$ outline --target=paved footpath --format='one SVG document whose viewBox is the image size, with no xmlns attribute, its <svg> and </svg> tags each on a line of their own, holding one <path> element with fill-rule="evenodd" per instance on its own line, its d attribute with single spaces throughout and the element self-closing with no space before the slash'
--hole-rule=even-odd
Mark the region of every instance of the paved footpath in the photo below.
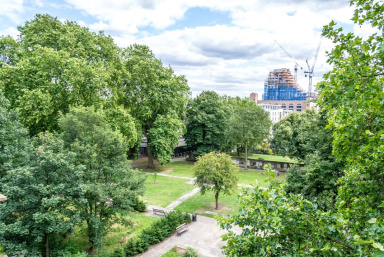
<svg viewBox="0 0 384 257">
<path fill-rule="evenodd" d="M 175 246 L 186 249 L 188 247 L 195 249 L 201 257 L 219 257 L 223 256 L 221 247 L 226 244 L 222 240 L 221 236 L 226 233 L 226 230 L 222 230 L 215 219 L 203 216 L 197 216 L 196 222 L 192 222 L 188 224 L 189 230 L 179 235 L 175 233 L 163 241 L 151 247 L 144 253 L 136 256 L 145 257 L 158 257 L 167 252 Z M 195 188 L 170 204 L 165 208 L 157 206 L 148 205 L 145 215 L 155 216 L 152 210 L 154 208 L 163 210 L 166 212 L 170 212 L 178 205 L 187 199 L 200 191 L 200 188 Z M 157 175 L 178 178 L 189 179 L 188 184 L 194 184 L 194 178 L 184 177 L 158 173 Z M 236 227 L 234 231 L 240 234 L 241 229 Z M 183 161 L 181 158 L 176 161 Z"/>
<path fill-rule="evenodd" d="M 203 257 L 218 257 L 223 256 L 221 248 L 226 244 L 222 241 L 221 236 L 227 231 L 220 229 L 220 228 L 215 219 L 203 216 L 197 216 L 197 221 L 189 223 L 189 231 L 184 232 L 180 235 L 173 234 L 165 240 L 160 243 L 153 246 L 149 248 L 146 252 L 137 256 L 146 257 L 158 257 L 165 253 L 171 249 L 176 246 L 186 249 L 188 246 L 194 249 Z"/>
</svg>

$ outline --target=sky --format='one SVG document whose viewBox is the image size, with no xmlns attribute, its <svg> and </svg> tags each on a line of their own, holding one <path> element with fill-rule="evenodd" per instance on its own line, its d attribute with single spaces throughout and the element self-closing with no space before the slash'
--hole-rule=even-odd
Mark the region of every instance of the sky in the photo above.
<svg viewBox="0 0 384 257">
<path fill-rule="evenodd" d="M 322 28 L 333 20 L 347 31 L 363 34 L 369 32 L 369 28 L 361 28 L 354 25 L 351 20 L 353 10 L 347 0 L 107 0 L 0 0 L 0 35 L 10 35 L 16 38 L 18 33 L 17 27 L 32 19 L 37 14 L 49 14 L 63 21 L 72 20 L 94 32 L 103 31 L 114 38 L 115 43 L 121 47 L 126 47 L 134 43 L 148 45 L 157 58 L 161 59 L 165 66 L 171 65 L 177 75 L 185 75 L 194 97 L 203 91 L 212 90 L 221 95 L 249 97 L 250 92 L 263 93 L 264 83 L 270 71 L 281 68 L 287 68 L 294 72 L 295 62 L 299 65 L 297 77 L 299 85 L 304 91 L 308 90 L 308 79 L 304 75 L 304 71 L 308 71 L 307 60 L 310 68 L 314 65 L 313 85 L 322 80 L 322 75 L 331 69 L 326 60 L 326 51 L 332 50 L 332 41 L 321 37 Z M 319 54 L 315 63 L 315 55 L 320 42 Z M 279 43 L 292 58 L 292 60 L 279 45 Z"/>
</svg>

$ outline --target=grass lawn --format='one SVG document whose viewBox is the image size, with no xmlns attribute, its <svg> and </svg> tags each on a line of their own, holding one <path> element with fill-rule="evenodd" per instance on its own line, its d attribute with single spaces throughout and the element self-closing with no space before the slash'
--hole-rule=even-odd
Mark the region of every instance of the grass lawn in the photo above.
<svg viewBox="0 0 384 257">
<path fill-rule="evenodd" d="M 249 153 L 248 158 L 262 160 L 271 161 L 284 162 L 293 163 L 297 163 L 297 160 L 291 159 L 288 157 L 278 156 L 274 155 L 258 154 L 250 154 Z M 234 153 L 230 155 L 237 158 L 237 155 L 238 154 Z M 240 157 L 244 157 L 245 156 L 244 153 L 240 153 Z"/>
<path fill-rule="evenodd" d="M 232 195 L 228 195 L 220 194 L 219 197 L 219 210 L 215 210 L 215 198 L 213 192 L 210 191 L 205 193 L 205 195 L 201 195 L 201 193 L 198 193 L 185 201 L 176 207 L 175 209 L 185 212 L 192 213 L 213 217 L 215 215 L 204 214 L 205 211 L 215 212 L 219 214 L 227 214 L 235 215 L 238 211 L 238 200 L 237 196 L 241 189 L 235 191 Z"/>
<path fill-rule="evenodd" d="M 158 218 L 156 217 L 148 216 L 138 213 L 128 213 L 123 214 L 130 219 L 133 223 L 133 227 L 121 225 L 122 224 L 113 224 L 110 231 L 104 238 L 103 250 L 99 252 L 98 256 L 104 256 L 109 253 L 112 253 L 117 247 L 122 246 L 120 242 L 124 236 L 129 238 L 134 236 L 140 234 L 142 230 L 150 226 L 152 222 Z M 80 227 L 76 227 L 74 234 L 69 237 L 65 243 L 65 248 L 69 250 L 74 253 L 80 251 L 86 251 L 90 246 L 88 242 L 87 234 L 86 229 L 86 224 Z"/>
<path fill-rule="evenodd" d="M 169 177 L 157 176 L 155 184 L 154 181 L 155 175 L 149 174 L 145 183 L 146 189 L 144 197 L 142 199 L 148 204 L 164 207 L 168 206 L 172 202 L 188 192 L 192 190 L 197 186 L 188 184 L 187 185 L 188 179 L 171 178 Z"/>
<path fill-rule="evenodd" d="M 193 162 L 179 161 L 175 161 L 165 166 L 161 166 L 160 164 L 155 165 L 155 169 L 149 169 L 145 167 L 144 167 L 137 168 L 144 172 L 156 172 L 164 174 L 187 177 L 192 178 L 194 177 L 194 172 L 192 168 L 193 168 L 194 164 Z"/>
<path fill-rule="evenodd" d="M 263 187 L 265 187 L 269 184 L 266 180 L 270 177 L 269 176 L 265 174 L 263 175 L 261 170 L 257 170 L 253 169 L 245 170 L 240 169 L 239 174 L 240 172 L 239 179 L 239 184 L 243 185 L 247 185 L 254 184 L 257 179 L 259 185 Z M 285 179 L 285 173 L 280 171 L 280 175 L 276 178 L 280 181 L 284 181 Z"/>
<path fill-rule="evenodd" d="M 188 199 L 176 207 L 175 209 L 185 212 L 198 214 L 211 217 L 216 215 L 206 214 L 203 212 L 209 211 L 217 213 L 223 215 L 234 215 L 238 213 L 238 196 L 241 191 L 241 187 L 246 185 L 255 184 L 256 179 L 261 187 L 265 187 L 269 184 L 265 180 L 269 177 L 266 175 L 262 175 L 260 170 L 240 170 L 239 181 L 240 187 L 231 195 L 219 194 L 219 210 L 215 210 L 215 200 L 213 192 L 210 191 L 205 193 L 205 195 L 201 195 L 201 193 L 198 193 L 192 197 Z M 278 180 L 283 181 L 285 180 L 285 173 L 280 173 L 280 176 L 277 177 Z"/>
</svg>

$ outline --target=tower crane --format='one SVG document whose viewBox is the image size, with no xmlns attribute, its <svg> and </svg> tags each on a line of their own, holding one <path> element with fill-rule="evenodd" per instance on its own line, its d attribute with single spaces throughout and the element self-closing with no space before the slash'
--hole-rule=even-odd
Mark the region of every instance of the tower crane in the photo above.
<svg viewBox="0 0 384 257">
<path fill-rule="evenodd" d="M 314 70 L 315 64 L 317 59 L 321 44 L 321 39 L 323 38 L 320 38 L 318 46 L 316 52 L 315 56 L 314 61 L 311 67 L 310 66 L 307 58 L 306 62 L 308 69 L 308 71 L 304 71 L 305 77 L 307 77 L 307 75 L 309 79 L 308 92 L 308 96 L 311 97 L 312 95 L 312 78 L 314 75 Z"/>
<path fill-rule="evenodd" d="M 294 61 L 295 65 L 294 72 L 295 70 L 295 82 L 297 86 L 297 74 L 298 68 L 299 66 L 301 70 L 303 69 L 290 54 L 275 40 L 274 40 L 278 45 L 285 53 L 286 55 Z"/>
</svg>

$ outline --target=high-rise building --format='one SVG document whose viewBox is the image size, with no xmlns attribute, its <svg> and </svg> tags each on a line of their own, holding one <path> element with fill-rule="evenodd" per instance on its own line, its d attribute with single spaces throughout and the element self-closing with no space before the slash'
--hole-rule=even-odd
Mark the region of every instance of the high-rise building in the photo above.
<svg viewBox="0 0 384 257">
<path fill-rule="evenodd" d="M 270 113 L 271 119 L 274 122 L 278 122 L 279 120 L 293 111 L 303 111 L 306 109 L 315 107 L 315 103 L 310 101 L 310 99 L 302 89 L 298 86 L 296 77 L 292 75 L 289 69 L 284 68 L 280 69 L 276 69 L 270 72 L 264 84 L 264 93 L 262 96 L 262 100 L 258 100 L 258 93 L 250 93 L 250 99 Z"/>
</svg>

